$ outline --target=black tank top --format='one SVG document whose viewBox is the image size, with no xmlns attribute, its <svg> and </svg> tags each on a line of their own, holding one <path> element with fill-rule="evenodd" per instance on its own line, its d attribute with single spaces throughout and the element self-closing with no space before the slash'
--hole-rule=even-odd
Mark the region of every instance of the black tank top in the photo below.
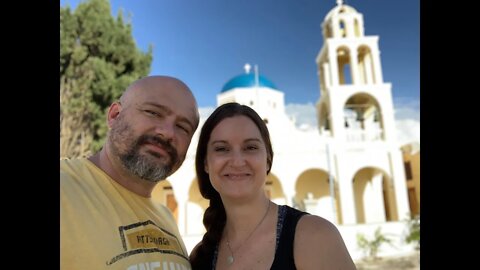
<svg viewBox="0 0 480 270">
<path fill-rule="evenodd" d="M 309 213 L 300 211 L 286 205 L 281 205 L 279 208 L 277 227 L 277 233 L 276 250 L 274 260 L 272 265 L 271 270 L 292 270 L 296 269 L 294 259 L 294 241 L 296 226 L 300 218 L 304 215 Z"/>
<path fill-rule="evenodd" d="M 273 263 L 270 269 L 273 270 L 292 270 L 296 269 L 294 261 L 294 241 L 296 226 L 300 218 L 304 215 L 309 213 L 300 211 L 286 205 L 279 205 L 278 210 L 278 216 L 277 225 L 275 255 Z M 212 270 L 215 270 L 218 252 L 218 245 L 214 252 L 212 263 Z"/>
</svg>

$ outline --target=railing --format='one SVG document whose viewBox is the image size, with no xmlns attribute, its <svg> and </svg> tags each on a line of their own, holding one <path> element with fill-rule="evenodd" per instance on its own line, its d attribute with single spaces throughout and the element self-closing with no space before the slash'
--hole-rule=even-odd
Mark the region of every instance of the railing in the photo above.
<svg viewBox="0 0 480 270">
<path fill-rule="evenodd" d="M 354 130 L 346 130 L 346 138 L 348 142 L 362 142 L 375 141 L 379 141 L 383 139 L 383 132 L 384 131 L 375 129 L 369 130 L 356 129 Z"/>
</svg>

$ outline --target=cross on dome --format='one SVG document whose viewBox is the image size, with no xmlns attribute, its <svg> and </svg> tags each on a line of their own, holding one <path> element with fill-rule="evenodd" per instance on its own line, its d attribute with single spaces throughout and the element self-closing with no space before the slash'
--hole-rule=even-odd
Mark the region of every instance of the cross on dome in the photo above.
<svg viewBox="0 0 480 270">
<path fill-rule="evenodd" d="M 244 66 L 244 67 L 246 74 L 249 74 L 250 73 L 251 65 L 248 63 L 247 62 Z"/>
</svg>

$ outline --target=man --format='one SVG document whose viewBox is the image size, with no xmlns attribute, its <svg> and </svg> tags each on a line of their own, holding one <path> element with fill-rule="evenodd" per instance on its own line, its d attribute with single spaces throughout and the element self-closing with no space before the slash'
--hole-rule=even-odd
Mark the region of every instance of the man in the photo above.
<svg viewBox="0 0 480 270">
<path fill-rule="evenodd" d="M 67 160 L 61 160 L 60 165 L 61 233 L 60 237 L 61 269 L 123 269 L 127 270 L 144 269 L 191 269 L 188 259 L 188 255 L 171 212 L 165 206 L 154 203 L 151 199 L 151 193 L 157 183 L 175 172 L 183 163 L 192 137 L 199 123 L 198 107 L 191 91 L 184 83 L 175 78 L 164 76 L 152 76 L 138 80 L 128 87 L 120 99 L 111 105 L 107 114 L 107 122 L 109 130 L 105 145 L 100 152 L 88 158 Z"/>
</svg>

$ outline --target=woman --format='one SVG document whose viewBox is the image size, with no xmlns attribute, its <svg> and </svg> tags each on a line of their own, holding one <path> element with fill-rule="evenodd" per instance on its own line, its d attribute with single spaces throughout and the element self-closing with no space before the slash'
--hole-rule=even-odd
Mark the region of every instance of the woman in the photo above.
<svg viewBox="0 0 480 270">
<path fill-rule="evenodd" d="M 202 240 L 192 251 L 190 258 L 193 269 L 356 269 L 340 234 L 334 225 L 321 217 L 302 212 L 285 205 L 279 206 L 269 200 L 264 190 L 266 178 L 271 169 L 273 158 L 273 152 L 268 129 L 266 125 L 254 110 L 247 106 L 236 103 L 227 103 L 217 108 L 206 121 L 201 130 L 196 155 L 196 170 L 200 191 L 203 197 L 210 200 L 210 205 L 205 212 L 203 221 L 207 231 Z"/>
</svg>

